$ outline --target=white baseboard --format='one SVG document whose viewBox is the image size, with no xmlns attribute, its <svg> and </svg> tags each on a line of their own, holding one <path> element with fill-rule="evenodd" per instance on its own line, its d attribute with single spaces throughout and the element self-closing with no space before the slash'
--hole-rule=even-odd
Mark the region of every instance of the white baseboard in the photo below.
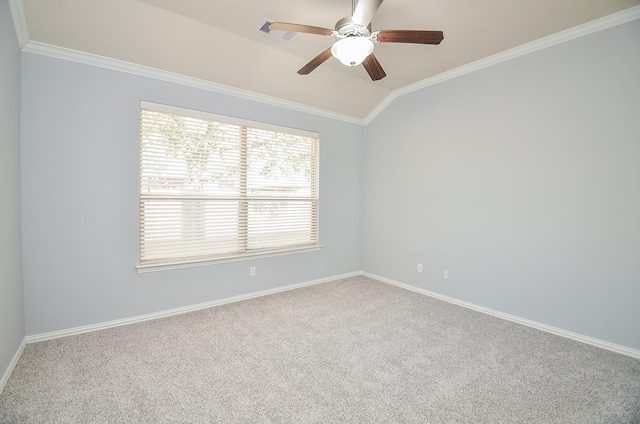
<svg viewBox="0 0 640 424">
<path fill-rule="evenodd" d="M 463 301 L 431 291 L 363 271 L 353 272 L 265 290 L 168 310 L 116 320 L 62 330 L 26 336 L 13 361 L 0 382 L 0 389 L 3 388 L 23 350 L 26 343 L 31 343 L 59 338 L 126 325 L 191 312 L 216 306 L 268 295 L 332 281 L 361 275 L 402 288 L 480 312 L 557 335 L 636 358 L 640 360 L 640 350 L 630 348 L 558 328 Z"/>
<path fill-rule="evenodd" d="M 0 382 L 0 394 L 1 394 L 18 361 L 22 354 L 27 342 L 25 337 L 23 339 L 7 369 L 5 371 Z"/>
<path fill-rule="evenodd" d="M 640 350 L 630 348 L 576 333 L 480 306 L 424 289 L 363 271 L 353 272 L 265 290 L 168 310 L 116 320 L 51 332 L 38 334 L 25 337 L 14 356 L 9 366 L 5 371 L 0 382 L 0 392 L 1 394 L 27 343 L 31 343 L 59 338 L 147 321 L 155 319 L 177 315 L 249 299 L 268 295 L 355 276 L 364 276 L 411 291 L 513 322 L 605 349 L 635 358 L 640 359 Z"/>
<path fill-rule="evenodd" d="M 360 272 L 353 272 L 309 281 L 255 292 L 188 306 L 147 314 L 132 317 L 83 326 L 62 330 L 32 335 L 26 337 L 26 342 L 31 343 L 75 335 L 95 331 L 127 325 L 186 313 L 221 305 L 277 293 L 345 278 L 362 275 Z"/>
<path fill-rule="evenodd" d="M 498 311 L 460 300 L 421 288 L 396 281 L 370 273 L 362 272 L 360 274 L 379 281 L 412 291 L 444 301 L 480 312 L 550 333 L 571 339 L 628 356 L 635 358 L 640 359 L 640 350 L 634 349 L 565 330 L 537 322 Z"/>
</svg>

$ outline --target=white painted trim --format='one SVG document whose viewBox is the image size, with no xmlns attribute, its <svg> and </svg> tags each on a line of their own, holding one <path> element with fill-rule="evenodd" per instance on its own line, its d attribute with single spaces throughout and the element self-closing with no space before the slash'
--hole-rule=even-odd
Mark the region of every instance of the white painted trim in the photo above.
<svg viewBox="0 0 640 424">
<path fill-rule="evenodd" d="M 502 62 L 536 51 L 640 18 L 640 6 L 635 6 L 622 11 L 534 41 L 511 49 L 397 89 L 392 92 L 385 98 L 363 119 L 326 110 L 237 88 L 132 63 L 29 40 L 22 0 L 9 0 L 19 42 L 24 51 L 114 70 L 219 93 L 328 118 L 364 126 L 368 124 L 391 103 L 398 97 Z"/>
<path fill-rule="evenodd" d="M 14 356 L 8 367 L 5 371 L 0 382 L 0 394 L 1 394 L 16 365 L 23 352 L 27 342 L 25 337 L 23 339 Z"/>
<path fill-rule="evenodd" d="M 23 1 L 21 0 L 8 0 L 8 2 L 14 25 L 19 46 L 22 50 L 29 41 L 29 37 L 28 28 L 25 15 Z"/>
<path fill-rule="evenodd" d="M 640 359 L 640 350 L 638 350 L 576 333 L 523 318 L 480 306 L 475 304 L 463 301 L 431 291 L 407 284 L 366 272 L 361 272 L 361 275 L 389 284 L 460 306 L 483 313 L 550 333 L 611 351 L 635 358 Z"/>
<path fill-rule="evenodd" d="M 183 269 L 195 267 L 206 266 L 217 264 L 237 262 L 275 257 L 314 252 L 321 249 L 322 245 L 318 244 L 306 248 L 288 249 L 266 253 L 256 253 L 213 259 L 198 260 L 178 262 L 158 263 L 149 263 L 136 265 L 136 269 L 138 273 L 144 273 L 169 270 Z"/>
<path fill-rule="evenodd" d="M 167 113 L 204 119 L 222 122 L 235 125 L 251 127 L 260 129 L 306 137 L 319 138 L 320 134 L 317 132 L 291 126 L 276 125 L 266 122 L 257 121 L 225 115 L 194 109 L 172 105 L 153 102 L 145 100 L 140 100 L 140 108 L 152 111 Z"/>
<path fill-rule="evenodd" d="M 217 83 L 133 63 L 47 44 L 34 41 L 29 41 L 23 48 L 24 52 L 32 53 L 118 71 L 181 85 L 232 96 L 243 99 L 262 103 L 350 123 L 364 125 L 362 119 L 302 104 L 233 87 Z"/>
<path fill-rule="evenodd" d="M 0 382 L 0 394 L 23 351 L 26 343 L 31 343 L 81 334 L 96 331 L 192 312 L 212 307 L 241 301 L 337 280 L 357 276 L 364 276 L 411 291 L 506 320 L 540 330 L 635 358 L 640 359 L 640 350 L 630 348 L 565 330 L 484 307 L 450 297 L 363 271 L 353 272 L 265 290 L 168 310 L 116 320 L 62 330 L 26 336 Z"/>
<path fill-rule="evenodd" d="M 309 281 L 250 293 L 193 305 L 142 315 L 84 326 L 27 336 L 26 342 L 31 343 L 59 338 L 112 328 L 146 321 L 161 318 L 192 312 L 216 306 L 232 303 L 282 292 L 350 277 L 361 275 L 361 272 L 353 272 Z"/>
<path fill-rule="evenodd" d="M 516 47 L 479 60 L 439 74 L 434 76 L 400 88 L 393 91 L 365 117 L 364 124 L 368 124 L 394 100 L 403 95 L 482 69 L 534 52 L 552 46 L 635 20 L 640 18 L 640 6 L 635 6 L 616 13 L 563 31 Z"/>
</svg>

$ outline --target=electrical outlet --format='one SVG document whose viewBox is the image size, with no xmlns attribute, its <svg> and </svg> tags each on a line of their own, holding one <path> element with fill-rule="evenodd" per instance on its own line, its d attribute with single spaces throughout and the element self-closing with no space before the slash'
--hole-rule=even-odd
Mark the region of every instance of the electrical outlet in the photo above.
<svg viewBox="0 0 640 424">
<path fill-rule="evenodd" d="M 417 271 L 418 273 L 422 273 L 423 271 L 423 269 L 422 264 L 418 263 L 417 266 Z"/>
<path fill-rule="evenodd" d="M 444 275 L 443 273 L 444 278 L 448 280 L 450 279 L 450 275 L 449 270 L 444 270 Z"/>
<path fill-rule="evenodd" d="M 251 266 L 250 268 L 249 275 L 251 276 L 255 276 L 256 274 L 256 268 L 255 266 Z"/>
</svg>

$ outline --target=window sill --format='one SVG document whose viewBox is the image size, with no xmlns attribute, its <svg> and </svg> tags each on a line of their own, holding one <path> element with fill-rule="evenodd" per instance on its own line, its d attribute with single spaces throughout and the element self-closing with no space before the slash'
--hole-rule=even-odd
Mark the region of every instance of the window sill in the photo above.
<svg viewBox="0 0 640 424">
<path fill-rule="evenodd" d="M 259 253 L 236 255 L 222 257 L 193 260 L 177 261 L 170 262 L 168 261 L 140 264 L 136 266 L 137 273 L 143 273 L 167 270 L 171 270 L 204 266 L 257 259 L 304 253 L 306 253 L 320 250 L 322 246 L 318 244 L 302 248 L 293 248 L 276 251 L 271 251 L 263 253 Z"/>
</svg>

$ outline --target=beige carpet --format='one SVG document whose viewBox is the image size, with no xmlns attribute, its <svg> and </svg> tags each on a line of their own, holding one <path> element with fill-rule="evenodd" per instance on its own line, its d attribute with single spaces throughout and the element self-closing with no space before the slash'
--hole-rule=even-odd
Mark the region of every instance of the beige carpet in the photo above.
<svg viewBox="0 0 640 424">
<path fill-rule="evenodd" d="M 355 277 L 163 319 L 27 345 L 0 398 L 0 423 L 582 423 L 640 423 L 640 361 L 483 314 L 363 277 Z"/>
</svg>

